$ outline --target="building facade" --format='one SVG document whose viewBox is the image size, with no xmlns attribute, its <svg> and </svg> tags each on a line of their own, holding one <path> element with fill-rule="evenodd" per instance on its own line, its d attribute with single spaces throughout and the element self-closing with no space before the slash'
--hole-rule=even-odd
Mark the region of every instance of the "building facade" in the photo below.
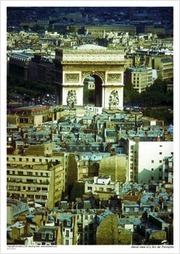
<svg viewBox="0 0 180 254">
<path fill-rule="evenodd" d="M 28 80 L 29 72 L 29 66 L 32 56 L 33 55 L 29 55 L 21 53 L 14 52 L 9 54 L 8 69 L 10 77 L 11 75 L 17 78 L 20 78 L 24 80 Z"/>
<path fill-rule="evenodd" d="M 58 160 L 53 162 L 48 159 L 45 159 L 31 156 L 22 156 L 24 157 L 13 155 L 7 155 L 7 196 L 13 196 L 19 198 L 28 198 L 33 200 L 36 202 L 46 206 L 48 208 L 53 208 L 57 202 L 59 202 L 65 189 L 65 172 L 64 167 Z M 41 162 L 37 162 L 37 160 L 41 160 Z"/>
<path fill-rule="evenodd" d="M 169 156 L 171 157 L 165 157 L 163 160 L 163 172 L 162 177 L 164 182 L 165 181 L 167 183 L 171 183 L 172 185 L 173 181 L 173 170 L 174 172 L 173 167 L 173 156 Z"/>
<path fill-rule="evenodd" d="M 132 139 L 128 141 L 128 180 L 131 181 L 146 182 L 146 183 L 150 181 L 156 181 L 156 182 L 164 180 L 166 178 L 167 180 L 167 175 L 165 176 L 163 172 L 168 171 L 164 169 L 166 168 L 164 159 L 169 156 L 169 157 L 173 155 L 173 142 L 171 141 L 142 141 L 137 138 L 138 139 L 132 140 Z"/>
<path fill-rule="evenodd" d="M 146 88 L 152 85 L 153 83 L 153 75 L 152 68 L 150 67 L 128 67 L 125 72 L 125 83 L 128 84 L 132 84 L 134 89 L 135 90 L 139 93 L 140 93 L 146 90 Z"/>
<path fill-rule="evenodd" d="M 101 200 L 110 198 L 112 196 L 119 196 L 120 190 L 120 183 L 116 181 L 111 181 L 111 177 L 109 176 L 105 176 L 103 177 L 95 177 L 92 179 L 85 180 L 85 191 L 84 189 L 85 194 L 89 194 L 97 196 Z"/>
<path fill-rule="evenodd" d="M 52 121 L 54 117 L 53 111 L 51 110 L 51 106 L 29 106 L 25 107 L 21 107 L 12 109 L 8 112 L 7 118 L 7 122 L 12 121 L 12 118 L 14 118 L 14 122 L 18 127 L 22 127 L 38 125 L 42 124 L 43 122 Z"/>
</svg>

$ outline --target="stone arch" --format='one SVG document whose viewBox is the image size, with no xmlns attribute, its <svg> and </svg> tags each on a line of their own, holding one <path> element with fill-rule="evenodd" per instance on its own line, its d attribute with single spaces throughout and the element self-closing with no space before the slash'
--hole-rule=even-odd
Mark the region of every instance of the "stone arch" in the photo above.
<svg viewBox="0 0 180 254">
<path fill-rule="evenodd" d="M 96 72 L 90 73 L 89 71 L 87 78 L 86 76 L 83 80 L 83 104 L 92 104 L 95 106 L 101 107 L 102 105 L 102 89 L 103 81 L 100 76 L 95 73 Z M 92 84 L 94 81 L 94 89 L 93 86 L 89 87 L 89 83 L 90 85 L 92 81 Z"/>
<path fill-rule="evenodd" d="M 86 72 L 82 72 L 82 82 L 84 83 L 85 78 L 89 75 L 90 76 L 94 76 L 92 75 L 100 76 L 98 77 L 102 80 L 102 84 L 105 84 L 105 72 L 95 71 L 90 71 Z"/>
<path fill-rule="evenodd" d="M 95 106 L 105 108 L 109 108 L 109 98 L 114 95 L 110 93 L 114 90 L 118 92 L 118 96 L 119 100 L 116 100 L 114 107 L 121 109 L 123 108 L 123 104 L 124 70 L 124 54 L 123 50 L 111 49 L 104 47 L 96 45 L 91 45 L 83 45 L 73 49 L 57 49 L 56 52 L 55 62 L 56 76 L 56 82 L 57 100 L 64 105 L 68 105 L 67 99 L 68 95 L 68 91 L 72 90 L 76 91 L 77 99 L 76 106 L 83 106 L 84 104 L 83 95 L 84 97 L 84 81 L 86 77 L 92 75 L 95 79 L 95 90 Z"/>
</svg>

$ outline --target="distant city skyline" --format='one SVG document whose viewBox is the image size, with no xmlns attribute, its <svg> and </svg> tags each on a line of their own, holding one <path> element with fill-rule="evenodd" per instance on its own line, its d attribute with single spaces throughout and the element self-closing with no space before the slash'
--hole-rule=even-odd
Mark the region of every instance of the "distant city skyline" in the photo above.
<svg viewBox="0 0 180 254">
<path fill-rule="evenodd" d="M 152 18 L 155 22 L 154 18 L 160 19 L 161 18 L 165 18 L 167 19 L 162 21 L 164 22 L 168 20 L 174 21 L 173 20 L 173 7 L 136 7 L 132 6 L 124 7 L 125 6 L 119 7 L 121 6 L 113 7 L 110 6 L 106 7 L 73 7 L 45 7 L 41 6 L 43 7 L 8 7 L 7 10 L 7 19 L 18 19 L 18 17 L 21 21 L 23 19 L 28 19 L 29 15 L 27 17 L 27 13 L 28 14 L 32 15 L 32 17 L 36 17 L 39 19 L 47 17 L 53 15 L 57 16 L 61 13 L 62 14 L 64 14 L 68 9 L 67 14 L 77 12 L 81 12 L 84 16 L 89 15 L 90 13 L 91 17 L 100 15 L 98 16 L 100 17 L 106 15 L 107 20 L 112 18 L 115 20 L 122 20 L 128 18 L 136 20 L 137 18 L 141 20 L 147 17 L 151 20 Z M 18 16 L 18 12 L 20 12 L 22 16 L 16 17 L 16 12 Z M 44 12 L 41 11 L 43 10 Z"/>
</svg>

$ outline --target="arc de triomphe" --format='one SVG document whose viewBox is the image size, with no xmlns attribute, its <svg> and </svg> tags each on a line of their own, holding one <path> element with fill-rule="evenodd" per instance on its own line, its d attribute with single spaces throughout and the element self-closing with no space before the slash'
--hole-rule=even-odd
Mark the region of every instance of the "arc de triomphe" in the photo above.
<svg viewBox="0 0 180 254">
<path fill-rule="evenodd" d="M 83 102 L 85 79 L 88 77 L 93 77 L 95 82 L 94 86 L 95 88 L 95 106 L 106 108 L 116 108 L 123 109 L 123 98 L 124 76 L 124 54 L 122 50 L 113 49 L 109 49 L 105 47 L 90 44 L 86 44 L 72 49 L 56 49 L 55 65 L 56 67 L 56 85 L 58 96 L 59 103 L 62 103 L 62 105 L 69 105 L 71 102 L 74 106 L 77 105 L 82 106 Z"/>
</svg>

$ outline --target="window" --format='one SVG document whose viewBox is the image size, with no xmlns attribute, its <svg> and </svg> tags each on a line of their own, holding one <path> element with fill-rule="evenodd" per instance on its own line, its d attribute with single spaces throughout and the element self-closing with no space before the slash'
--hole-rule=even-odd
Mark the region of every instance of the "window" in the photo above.
<svg viewBox="0 0 180 254">
<path fill-rule="evenodd" d="M 28 118 L 20 118 L 20 123 L 28 123 Z"/>
<path fill-rule="evenodd" d="M 89 239 L 93 240 L 94 236 L 93 233 L 90 233 L 89 235 Z"/>
<path fill-rule="evenodd" d="M 69 227 L 71 226 L 71 221 L 67 220 L 66 222 L 66 226 Z"/>
<path fill-rule="evenodd" d="M 69 237 L 69 230 L 66 230 L 66 234 L 65 232 L 66 237 Z"/>
<path fill-rule="evenodd" d="M 51 233 L 49 233 L 49 240 L 53 240 L 53 234 Z"/>
<path fill-rule="evenodd" d="M 154 163 L 154 160 L 151 160 L 151 163 Z"/>
<path fill-rule="evenodd" d="M 88 240 L 87 232 L 86 234 L 85 232 L 84 239 L 84 240 Z"/>
<path fill-rule="evenodd" d="M 67 238 L 65 241 L 65 245 L 69 245 L 69 240 Z"/>
<path fill-rule="evenodd" d="M 159 152 L 159 155 L 162 155 L 162 152 Z"/>
<path fill-rule="evenodd" d="M 93 230 L 94 229 L 94 225 L 95 224 L 91 223 L 89 225 L 89 230 Z"/>
<path fill-rule="evenodd" d="M 85 231 L 88 231 L 89 230 L 89 226 L 87 224 L 84 228 Z"/>
<path fill-rule="evenodd" d="M 29 183 L 33 183 L 33 180 L 31 179 L 27 179 L 26 182 Z"/>
<path fill-rule="evenodd" d="M 45 239 L 46 237 L 45 233 L 42 233 L 42 239 Z"/>
</svg>

